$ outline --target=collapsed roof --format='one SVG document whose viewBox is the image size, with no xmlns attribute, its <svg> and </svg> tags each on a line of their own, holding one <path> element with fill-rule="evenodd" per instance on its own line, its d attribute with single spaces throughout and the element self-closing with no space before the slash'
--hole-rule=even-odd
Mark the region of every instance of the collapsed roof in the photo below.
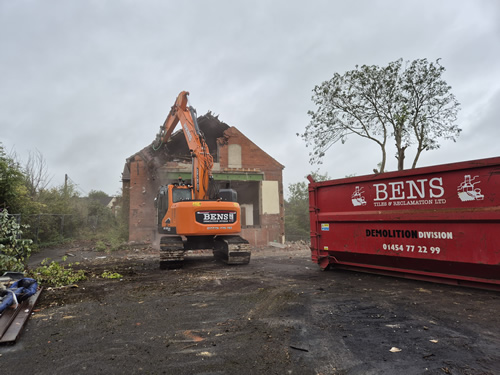
<svg viewBox="0 0 500 375">
<path fill-rule="evenodd" d="M 167 142 L 155 151 L 153 145 L 154 141 L 143 149 L 129 157 L 126 162 L 122 177 L 123 181 L 130 179 L 130 172 L 129 168 L 130 162 L 136 155 L 141 157 L 141 159 L 145 161 L 152 176 L 156 175 L 155 171 L 166 164 L 167 162 L 174 161 L 190 163 L 191 157 L 185 137 L 181 128 L 179 126 L 179 130 L 175 131 Z M 209 148 L 211 154 L 217 161 L 217 139 L 224 137 L 224 132 L 231 127 L 220 120 L 209 111 L 204 115 L 197 117 L 199 127 Z"/>
</svg>

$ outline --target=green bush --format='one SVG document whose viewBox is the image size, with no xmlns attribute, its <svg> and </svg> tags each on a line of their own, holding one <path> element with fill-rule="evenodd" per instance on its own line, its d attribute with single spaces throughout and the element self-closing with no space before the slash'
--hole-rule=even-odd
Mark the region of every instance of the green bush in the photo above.
<svg viewBox="0 0 500 375">
<path fill-rule="evenodd" d="M 8 215 L 8 211 L 5 209 L 0 212 L 0 272 L 11 271 L 21 272 L 24 271 L 26 264 L 31 254 L 31 240 L 24 240 L 20 238 L 22 234 L 22 226 L 17 223 L 14 217 Z"/>
<path fill-rule="evenodd" d="M 0 141 L 0 209 L 6 209 L 12 214 L 16 214 L 20 223 L 24 224 L 23 237 L 32 240 L 34 244 L 41 248 L 72 239 L 91 239 L 101 240 L 105 246 L 101 251 L 111 251 L 120 248 L 122 244 L 128 240 L 128 190 L 124 190 L 125 200 L 120 194 L 116 198 L 113 211 L 104 205 L 103 198 L 108 198 L 105 192 L 92 190 L 87 197 L 81 197 L 77 190 L 77 186 L 67 177 L 63 186 L 48 187 L 48 183 L 45 179 L 45 165 L 42 154 L 36 153 L 31 157 L 23 168 L 14 156 L 9 156 Z M 9 269 L 21 269 L 22 262 L 28 258 L 22 254 L 18 255 L 14 250 L 30 244 L 19 242 L 13 246 L 7 245 L 8 235 L 2 234 L 0 238 L 0 243 L 3 247 L 0 251 L 0 268 L 5 267 Z M 21 231 L 13 237 L 19 240 Z M 2 228 L 6 227 L 2 222 Z"/>
<path fill-rule="evenodd" d="M 108 248 L 104 242 L 100 240 L 99 239 L 96 243 L 95 248 L 96 251 L 103 252 L 107 250 Z"/>
<path fill-rule="evenodd" d="M 56 287 L 70 285 L 82 280 L 86 280 L 85 272 L 82 270 L 75 270 L 72 268 L 73 264 L 69 264 L 66 266 L 54 261 L 48 263 L 50 259 L 46 258 L 42 262 L 40 267 L 29 271 L 29 276 L 37 280 L 39 284 Z M 62 257 L 63 263 L 66 259 L 66 257 Z"/>
<path fill-rule="evenodd" d="M 111 279 L 120 279 L 124 277 L 120 274 L 115 272 L 108 271 L 104 271 L 101 275 L 102 278 Z"/>
</svg>

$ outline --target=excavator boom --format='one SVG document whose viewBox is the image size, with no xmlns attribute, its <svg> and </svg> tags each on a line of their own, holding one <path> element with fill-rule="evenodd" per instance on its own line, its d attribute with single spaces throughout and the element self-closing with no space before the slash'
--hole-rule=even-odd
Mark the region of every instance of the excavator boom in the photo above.
<svg viewBox="0 0 500 375">
<path fill-rule="evenodd" d="M 210 198 L 208 194 L 210 182 L 212 178 L 211 171 L 213 167 L 213 158 L 210 153 L 204 137 L 198 126 L 196 116 L 196 112 L 193 107 L 188 106 L 188 98 L 189 92 L 183 90 L 178 96 L 158 134 L 154 143 L 154 150 L 158 149 L 169 140 L 178 123 L 180 122 L 192 158 L 192 185 L 194 189 L 194 199 L 205 200 Z"/>
</svg>

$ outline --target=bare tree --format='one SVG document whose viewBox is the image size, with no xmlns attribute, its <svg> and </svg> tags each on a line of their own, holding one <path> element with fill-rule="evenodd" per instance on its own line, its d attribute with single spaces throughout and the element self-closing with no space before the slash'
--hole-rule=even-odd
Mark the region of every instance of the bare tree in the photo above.
<svg viewBox="0 0 500 375">
<path fill-rule="evenodd" d="M 387 158 L 386 151 L 388 137 L 394 137 L 399 170 L 403 170 L 406 150 L 412 145 L 416 144 L 416 155 L 413 161 L 412 168 L 416 167 L 419 157 L 423 151 L 439 148 L 438 139 L 443 138 L 455 141 L 461 130 L 455 125 L 459 104 L 454 95 L 450 92 L 451 88 L 442 78 L 445 68 L 440 65 L 438 60 L 434 63 L 421 59 L 407 62 L 403 68 L 403 60 L 399 59 L 385 67 L 371 66 L 364 65 L 342 75 L 335 73 L 332 79 L 314 88 L 312 100 L 317 106 L 317 110 L 307 112 L 312 117 L 303 134 L 299 134 L 313 150 L 310 154 L 312 163 L 320 163 L 327 150 L 338 141 L 345 142 L 349 135 L 353 134 L 372 140 L 380 146 L 382 156 L 378 172 L 384 172 Z"/>
<path fill-rule="evenodd" d="M 36 197 L 39 192 L 47 188 L 52 178 L 49 176 L 47 164 L 45 159 L 40 151 L 36 149 L 34 152 L 30 150 L 27 162 L 25 164 L 24 169 L 26 184 L 29 194 L 32 198 Z"/>
</svg>

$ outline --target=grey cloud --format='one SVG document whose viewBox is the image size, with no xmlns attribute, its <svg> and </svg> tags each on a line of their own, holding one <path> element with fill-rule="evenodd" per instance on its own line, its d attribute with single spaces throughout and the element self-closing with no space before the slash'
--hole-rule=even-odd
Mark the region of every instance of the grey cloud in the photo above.
<svg viewBox="0 0 500 375">
<path fill-rule="evenodd" d="M 382 65 L 401 57 L 406 60 L 425 57 L 431 60 L 442 57 L 447 79 L 462 106 L 459 121 L 464 131 L 457 143 L 443 142 L 441 149 L 423 156 L 420 165 L 454 161 L 459 158 L 472 159 L 495 154 L 498 148 L 485 133 L 496 134 L 494 113 L 500 87 L 499 40 L 499 5 L 489 1 L 466 2 L 444 1 L 374 1 L 346 2 L 314 1 L 307 3 L 284 1 L 193 1 L 182 4 L 156 0 L 112 2 L 94 1 L 77 2 L 32 0 L 0 2 L 0 74 L 2 81 L 0 92 L 0 141 L 22 154 L 36 147 L 46 156 L 51 173 L 59 177 L 67 173 L 86 190 L 95 189 L 113 193 L 120 188 L 119 178 L 125 158 L 150 143 L 180 90 L 191 91 L 190 99 L 200 115 L 211 109 L 224 121 L 237 127 L 254 142 L 285 166 L 285 185 L 299 181 L 318 167 L 309 165 L 308 149 L 295 134 L 302 131 L 309 121 L 307 110 L 312 109 L 311 89 L 337 72 L 342 73 L 358 64 Z M 319 170 L 334 177 L 371 172 L 379 158 L 378 146 L 353 138 L 344 145 L 334 145 Z M 396 160 L 389 160 L 392 169 Z"/>
</svg>

